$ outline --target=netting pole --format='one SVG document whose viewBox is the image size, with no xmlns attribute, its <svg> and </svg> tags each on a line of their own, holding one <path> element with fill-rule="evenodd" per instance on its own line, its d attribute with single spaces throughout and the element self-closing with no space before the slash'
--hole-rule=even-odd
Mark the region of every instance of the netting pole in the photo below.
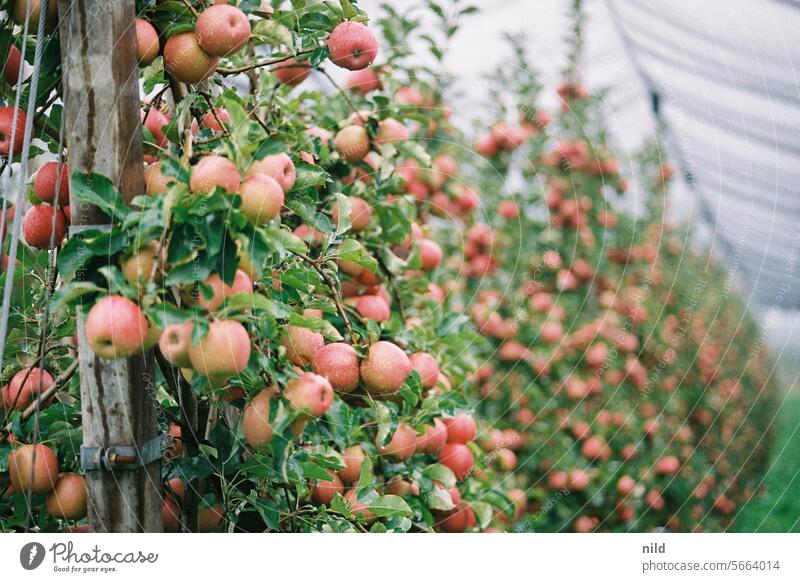
<svg viewBox="0 0 800 582">
<path fill-rule="evenodd" d="M 65 115 L 64 128 L 68 162 L 72 172 L 104 175 L 114 182 L 126 203 L 144 191 L 142 140 L 139 124 L 139 93 L 134 0 L 59 0 Z M 158 435 L 154 399 L 154 366 L 152 352 L 125 360 L 100 360 L 87 346 L 82 321 L 78 316 L 78 332 L 82 409 L 83 445 L 99 451 L 113 447 L 135 447 L 138 453 Z M 149 532 L 162 530 L 160 486 L 160 456 L 144 466 L 134 463 L 85 471 L 89 499 L 89 529 L 98 532 Z M 79 237 L 86 228 L 107 223 L 109 219 L 96 208 L 73 200 L 71 204 L 72 220 L 70 237 Z"/>
</svg>

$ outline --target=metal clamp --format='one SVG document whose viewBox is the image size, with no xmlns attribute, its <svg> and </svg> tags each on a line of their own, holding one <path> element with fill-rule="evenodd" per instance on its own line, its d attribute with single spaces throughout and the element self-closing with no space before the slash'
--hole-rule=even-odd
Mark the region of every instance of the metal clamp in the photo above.
<svg viewBox="0 0 800 582">
<path fill-rule="evenodd" d="M 80 465 L 85 471 L 104 470 L 112 472 L 116 470 L 134 470 L 147 465 L 161 457 L 162 453 L 162 446 L 165 436 L 160 434 L 141 445 L 122 445 L 106 447 L 88 447 L 81 444 L 80 455 Z"/>
</svg>

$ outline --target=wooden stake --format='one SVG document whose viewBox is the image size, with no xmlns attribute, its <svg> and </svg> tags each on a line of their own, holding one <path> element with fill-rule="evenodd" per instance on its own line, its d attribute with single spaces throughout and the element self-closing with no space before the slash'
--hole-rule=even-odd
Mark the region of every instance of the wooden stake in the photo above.
<svg viewBox="0 0 800 582">
<path fill-rule="evenodd" d="M 104 175 L 114 182 L 126 202 L 145 191 L 141 131 L 139 125 L 139 95 L 134 0 L 58 0 L 65 96 L 65 133 L 69 164 L 72 171 Z M 84 447 L 100 447 L 141 445 L 157 436 L 154 370 L 152 353 L 124 360 L 112 361 L 99 359 L 87 346 L 83 323 L 79 316 L 78 329 Z M 89 497 L 89 529 L 96 532 L 157 532 L 162 530 L 161 463 L 159 459 L 143 468 L 87 471 L 86 480 Z M 108 223 L 108 218 L 96 208 L 72 200 L 72 236 L 80 236 L 80 227 Z"/>
</svg>

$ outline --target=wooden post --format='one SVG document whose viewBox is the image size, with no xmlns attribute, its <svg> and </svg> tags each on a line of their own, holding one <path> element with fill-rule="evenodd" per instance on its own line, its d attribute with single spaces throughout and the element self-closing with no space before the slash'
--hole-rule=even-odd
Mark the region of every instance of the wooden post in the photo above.
<svg viewBox="0 0 800 582">
<path fill-rule="evenodd" d="M 58 0 L 64 82 L 65 135 L 69 164 L 72 171 L 104 175 L 114 182 L 126 202 L 145 191 L 139 109 L 138 65 L 135 30 L 135 0 Z M 83 440 L 84 447 L 141 446 L 158 435 L 154 397 L 154 366 L 152 353 L 119 361 L 100 360 L 87 346 L 83 325 L 79 317 L 78 331 L 82 408 Z M 95 532 L 157 532 L 162 530 L 160 457 L 145 467 L 137 466 L 133 469 L 89 470 L 86 477 L 89 500 L 89 529 Z M 109 219 L 94 207 L 72 201 L 72 236 L 80 236 L 80 228 L 106 223 Z"/>
</svg>

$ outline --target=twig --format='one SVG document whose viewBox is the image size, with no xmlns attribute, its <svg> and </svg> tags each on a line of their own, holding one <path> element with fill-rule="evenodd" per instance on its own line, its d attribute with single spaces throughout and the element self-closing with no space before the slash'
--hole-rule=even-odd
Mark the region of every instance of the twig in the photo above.
<svg viewBox="0 0 800 582">
<path fill-rule="evenodd" d="M 21 420 L 24 421 L 31 417 L 38 408 L 40 408 L 41 404 L 49 399 L 71 379 L 78 367 L 79 362 L 76 358 L 66 370 L 56 378 L 51 386 L 39 394 L 35 400 L 27 407 L 22 411 Z M 10 432 L 13 428 L 12 424 L 10 423 L 5 426 L 4 430 L 6 433 Z"/>
<path fill-rule="evenodd" d="M 366 120 L 363 116 L 361 112 L 356 106 L 346 91 L 338 85 L 331 75 L 327 71 L 321 67 L 318 67 L 318 71 L 322 73 L 339 92 L 341 93 L 351 110 L 358 116 L 362 123 L 366 124 Z"/>
<path fill-rule="evenodd" d="M 165 83 L 163 86 L 143 108 L 144 114 L 142 121 L 142 125 L 146 122 L 150 111 L 155 105 L 156 109 L 159 106 L 164 94 L 170 87 L 170 83 Z"/>
<path fill-rule="evenodd" d="M 199 15 L 197 11 L 188 0 L 181 0 L 184 5 L 186 6 L 189 11 L 195 18 L 196 19 Z"/>
<path fill-rule="evenodd" d="M 341 297 L 334 281 L 321 267 L 319 262 L 302 253 L 293 253 L 297 256 L 312 266 L 320 276 L 332 292 L 334 302 L 340 315 L 344 321 L 351 342 L 356 343 L 356 338 L 349 318 L 344 308 Z"/>
<path fill-rule="evenodd" d="M 222 132 L 226 138 L 230 139 L 231 137 L 227 129 L 218 116 L 216 108 L 213 103 L 212 97 L 208 92 L 204 91 L 198 91 L 199 95 L 204 99 L 209 107 L 212 114 L 215 120 L 220 127 Z"/>
<path fill-rule="evenodd" d="M 183 144 L 183 150 L 182 161 L 187 166 L 192 153 L 191 111 L 189 110 L 184 129 Z M 179 82 L 170 76 L 169 83 L 176 108 L 179 103 L 187 96 L 187 90 L 185 85 Z"/>
<path fill-rule="evenodd" d="M 159 239 L 154 252 L 154 261 L 149 276 L 146 281 L 154 281 L 157 270 L 163 266 L 162 255 L 164 248 L 166 244 L 170 227 L 171 220 L 164 225 L 164 230 Z M 192 141 L 191 124 L 189 121 L 184 129 L 184 142 L 182 160 L 182 164 L 188 167 L 189 161 L 192 151 Z M 185 85 L 168 76 L 169 83 L 168 84 L 171 89 L 173 100 L 176 107 L 187 94 Z"/>
<path fill-rule="evenodd" d="M 40 350 L 35 360 L 27 367 L 26 372 L 21 381 L 19 386 L 24 386 L 34 369 L 35 368 L 39 368 L 41 363 L 46 355 L 59 345 L 54 345 L 44 350 Z M 23 390 L 19 389 L 13 401 L 6 411 L 0 425 L 5 423 L 9 414 L 15 409 Z M 39 386 L 41 386 L 41 378 L 40 376 Z M 40 339 L 40 345 L 43 343 Z"/>
<path fill-rule="evenodd" d="M 51 97 L 34 115 L 34 122 L 37 122 L 45 113 L 55 102 L 60 96 L 59 92 L 55 92 Z"/>
<path fill-rule="evenodd" d="M 290 60 L 294 58 L 312 53 L 315 49 L 308 49 L 294 54 L 283 57 L 258 61 L 245 66 L 230 68 L 221 67 L 217 68 L 216 72 L 224 76 L 232 75 L 250 71 L 259 68 L 281 63 Z"/>
<path fill-rule="evenodd" d="M 219 141 L 225 137 L 222 135 L 218 135 L 205 139 L 199 140 L 195 140 L 194 143 L 196 146 L 200 146 L 210 144 Z"/>
<path fill-rule="evenodd" d="M 392 295 L 398 308 L 399 313 L 404 322 L 406 321 L 405 311 L 403 305 L 399 292 L 396 286 L 392 274 L 378 252 L 377 251 L 374 255 L 379 265 L 386 276 L 390 289 Z"/>
</svg>

